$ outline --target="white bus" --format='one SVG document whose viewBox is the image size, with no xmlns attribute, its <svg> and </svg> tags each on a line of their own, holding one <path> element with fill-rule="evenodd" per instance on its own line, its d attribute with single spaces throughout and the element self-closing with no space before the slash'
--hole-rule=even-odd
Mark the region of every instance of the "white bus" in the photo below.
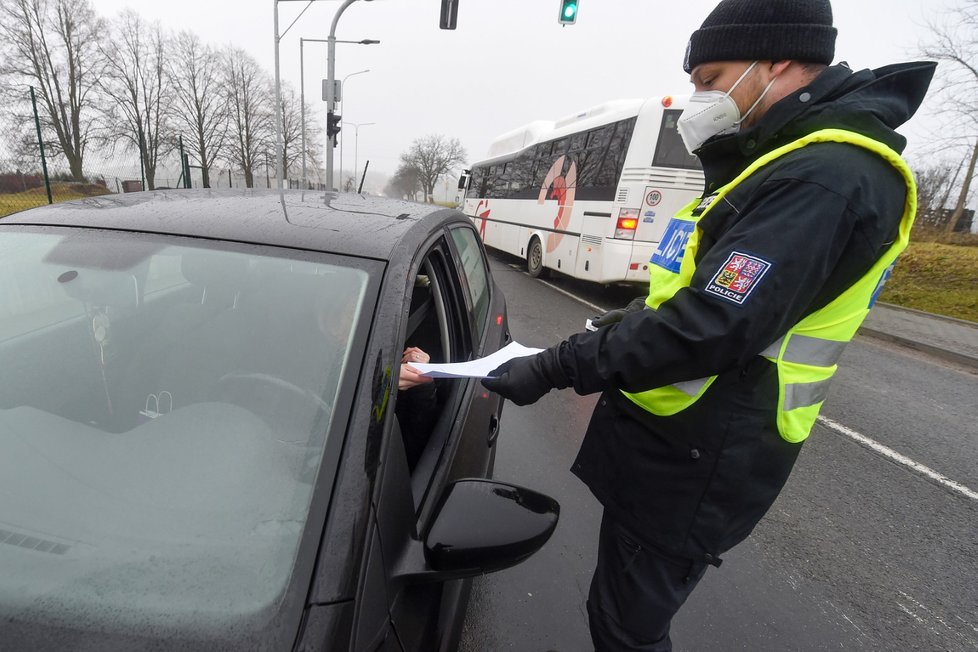
<svg viewBox="0 0 978 652">
<path fill-rule="evenodd" d="M 530 275 L 538 276 L 549 268 L 573 277 L 606 284 L 621 282 L 647 283 L 649 262 L 675 212 L 703 193 L 704 178 L 698 159 L 687 152 L 676 127 L 687 97 L 667 97 L 612 101 L 555 122 L 537 121 L 501 136 L 490 145 L 489 158 L 474 165 L 460 184 L 460 193 L 465 190 L 463 211 L 473 219 L 486 245 L 524 258 Z M 665 243 L 669 249 L 684 247 L 689 234 L 681 230 L 672 235 L 675 242 Z"/>
</svg>

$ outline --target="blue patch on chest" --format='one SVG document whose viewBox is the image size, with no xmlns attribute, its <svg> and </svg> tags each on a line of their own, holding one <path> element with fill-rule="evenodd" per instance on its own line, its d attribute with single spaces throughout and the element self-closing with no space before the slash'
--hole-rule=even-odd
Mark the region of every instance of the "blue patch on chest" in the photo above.
<svg viewBox="0 0 978 652">
<path fill-rule="evenodd" d="M 678 275 L 687 244 L 695 228 L 694 222 L 677 219 L 673 218 L 669 223 L 657 249 L 651 258 L 649 262 Z"/>
<path fill-rule="evenodd" d="M 880 295 L 884 289 L 887 282 L 891 277 L 897 261 L 895 261 L 884 270 L 871 298 L 868 307 L 870 309 L 874 306 Z"/>
</svg>

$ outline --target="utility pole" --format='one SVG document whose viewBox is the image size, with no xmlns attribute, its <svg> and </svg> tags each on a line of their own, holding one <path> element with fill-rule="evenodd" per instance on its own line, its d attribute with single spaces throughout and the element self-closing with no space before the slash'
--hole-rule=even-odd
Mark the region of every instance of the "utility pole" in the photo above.
<svg viewBox="0 0 978 652">
<path fill-rule="evenodd" d="M 303 47 L 304 39 L 300 37 L 300 94 L 301 130 L 301 162 L 302 166 L 301 175 L 303 189 L 305 189 L 307 176 L 306 167 L 306 143 L 305 138 L 306 134 L 305 115 L 304 75 L 304 64 Z"/>
</svg>

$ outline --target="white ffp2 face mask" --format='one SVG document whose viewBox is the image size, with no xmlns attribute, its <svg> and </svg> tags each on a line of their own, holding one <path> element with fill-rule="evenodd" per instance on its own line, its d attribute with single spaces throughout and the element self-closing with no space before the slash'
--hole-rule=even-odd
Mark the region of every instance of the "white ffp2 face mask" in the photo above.
<svg viewBox="0 0 978 652">
<path fill-rule="evenodd" d="M 693 93 L 687 106 L 677 122 L 677 128 L 689 153 L 693 154 L 708 140 L 716 136 L 737 133 L 742 123 L 759 104 L 771 88 L 776 80 L 772 80 L 747 112 L 742 117 L 736 103 L 730 95 L 756 66 L 759 61 L 755 61 L 747 69 L 728 92 L 716 91 L 705 91 Z"/>
</svg>

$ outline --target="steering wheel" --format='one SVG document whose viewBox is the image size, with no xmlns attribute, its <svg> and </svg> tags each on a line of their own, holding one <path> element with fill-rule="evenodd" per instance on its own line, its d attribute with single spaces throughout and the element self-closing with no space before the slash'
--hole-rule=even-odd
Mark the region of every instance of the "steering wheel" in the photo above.
<svg viewBox="0 0 978 652">
<path fill-rule="evenodd" d="M 261 373 L 241 373 L 233 372 L 224 375 L 217 380 L 217 384 L 240 381 L 251 382 L 255 382 L 287 390 L 313 402 L 323 409 L 330 410 L 331 406 L 320 397 L 310 391 L 280 377 L 269 374 Z"/>
<path fill-rule="evenodd" d="M 269 388 L 285 392 L 307 403 L 314 404 L 318 410 L 323 411 L 328 419 L 331 413 L 331 406 L 319 396 L 312 392 L 280 377 L 264 373 L 248 373 L 232 372 L 222 376 L 216 381 L 215 391 L 220 392 L 222 388 L 238 383 L 254 385 L 258 387 Z M 250 408 L 251 402 L 244 402 L 243 407 Z M 263 403 L 258 398 L 255 403 Z"/>
<path fill-rule="evenodd" d="M 259 390 L 259 394 L 250 396 L 239 390 L 232 393 L 232 402 L 247 409 L 261 419 L 278 435 L 291 432 L 297 434 L 301 432 L 310 440 L 290 442 L 279 439 L 280 443 L 298 444 L 305 459 L 296 471 L 298 480 L 311 483 L 314 479 L 319 459 L 322 453 L 321 442 L 316 441 L 316 431 L 309 432 L 307 422 L 300 429 L 295 418 L 306 413 L 301 409 L 290 409 L 289 405 L 283 406 L 278 400 L 269 405 L 266 390 L 270 388 L 284 392 L 286 396 L 302 401 L 306 406 L 315 405 L 318 413 L 322 415 L 322 420 L 316 419 L 316 423 L 328 423 L 331 419 L 332 407 L 319 396 L 310 391 L 280 377 L 264 373 L 251 373 L 233 372 L 224 375 L 217 380 L 214 387 L 215 393 L 228 392 L 235 384 L 250 385 Z"/>
</svg>

